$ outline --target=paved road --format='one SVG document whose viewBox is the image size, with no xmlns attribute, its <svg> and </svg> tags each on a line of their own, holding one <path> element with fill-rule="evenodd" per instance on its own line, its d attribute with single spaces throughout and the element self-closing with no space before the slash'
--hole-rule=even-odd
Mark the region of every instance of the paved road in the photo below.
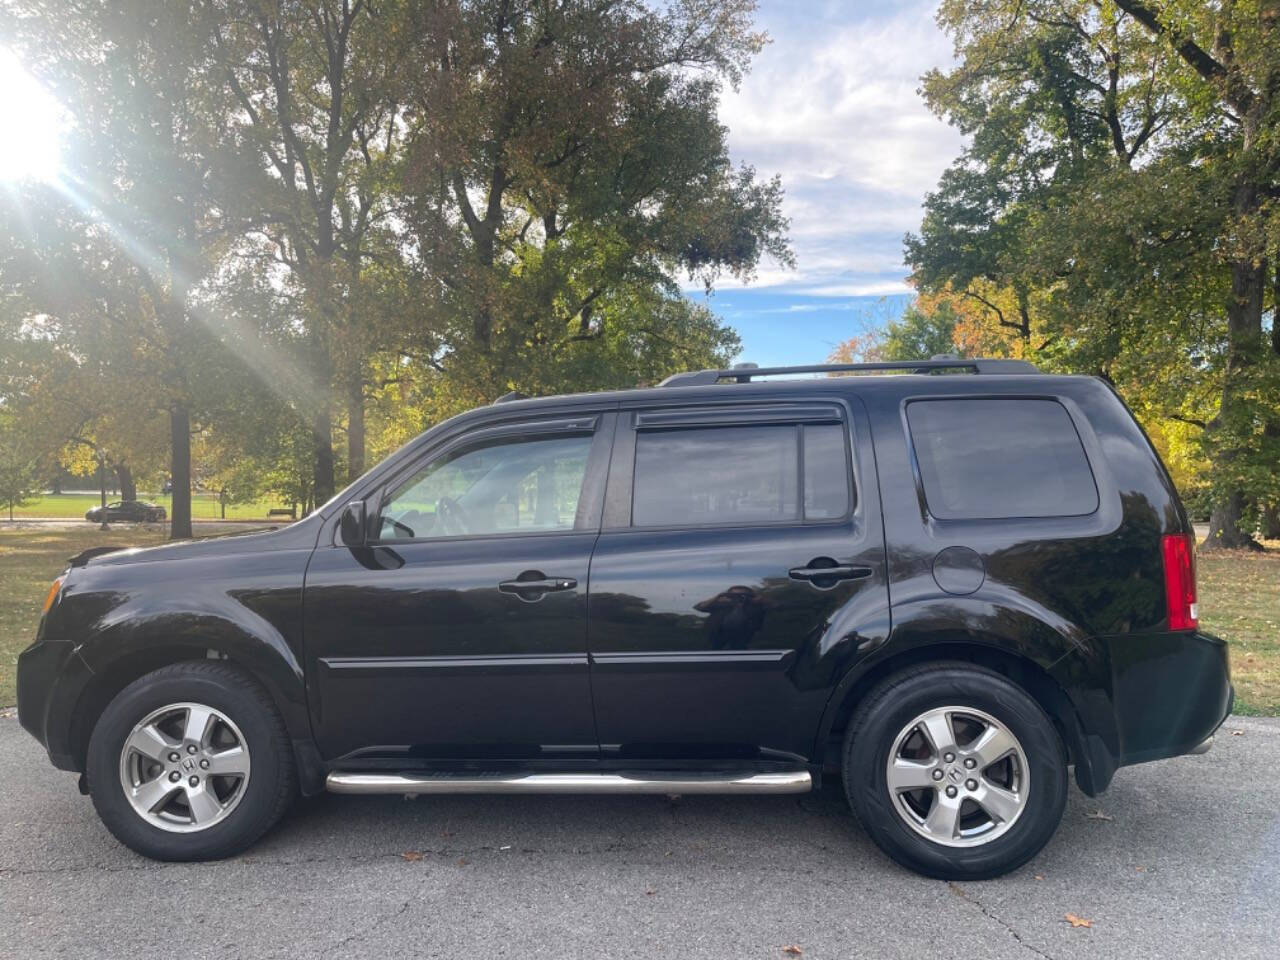
<svg viewBox="0 0 1280 960">
<path fill-rule="evenodd" d="M 834 789 L 801 798 L 368 798 L 326 796 L 300 804 L 272 835 L 238 860 L 209 865 L 158 865 L 135 857 L 110 840 L 70 777 L 48 767 L 40 750 L 11 717 L 0 720 L 0 956 L 30 960 L 46 957 L 214 958 L 353 957 L 788 958 L 782 948 L 798 944 L 805 958 L 1182 958 L 1276 958 L 1280 926 L 1280 721 L 1231 718 L 1211 753 L 1124 770 L 1100 804 L 1073 792 L 1063 826 L 1045 852 L 1029 866 L 996 882 L 954 884 L 920 879 L 887 862 L 855 826 Z M 1074 928 L 1062 919 L 1067 911 L 1092 920 L 1092 928 Z M 1113 820 L 1090 819 L 1099 806 Z"/>
</svg>

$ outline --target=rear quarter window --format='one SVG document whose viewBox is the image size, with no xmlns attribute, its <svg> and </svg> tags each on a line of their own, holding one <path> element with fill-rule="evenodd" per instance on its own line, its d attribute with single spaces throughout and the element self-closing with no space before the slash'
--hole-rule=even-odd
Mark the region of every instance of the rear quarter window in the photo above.
<svg viewBox="0 0 1280 960">
<path fill-rule="evenodd" d="M 1092 513 L 1100 506 L 1097 488 L 1082 442 L 1066 409 L 1058 401 L 1043 399 L 978 398 L 911 401 L 906 409 L 910 433 L 930 514 L 939 519 L 986 519 L 1078 516 Z"/>
</svg>

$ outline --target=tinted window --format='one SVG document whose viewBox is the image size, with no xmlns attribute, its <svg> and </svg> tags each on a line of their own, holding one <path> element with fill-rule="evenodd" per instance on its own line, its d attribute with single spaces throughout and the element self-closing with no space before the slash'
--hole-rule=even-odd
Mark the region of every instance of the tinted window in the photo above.
<svg viewBox="0 0 1280 960">
<path fill-rule="evenodd" d="M 849 459 L 844 446 L 845 428 L 837 423 L 807 424 L 804 429 L 804 516 L 806 520 L 832 520 L 849 513 Z"/>
<path fill-rule="evenodd" d="M 766 522 L 798 519 L 798 431 L 793 425 L 757 427 L 732 427 L 645 432 L 637 434 L 633 502 L 633 524 L 639 526 Z"/>
<path fill-rule="evenodd" d="M 509 442 L 461 450 L 438 458 L 400 487 L 384 505 L 380 517 L 380 539 L 472 536 L 573 528 L 592 438 L 588 436 Z"/>
<path fill-rule="evenodd" d="M 1067 516 L 1091 513 L 1099 507 L 1097 489 L 1079 437 L 1064 407 L 1055 401 L 1024 399 L 964 399 L 910 402 L 906 411 L 930 513 L 940 519 L 956 519 Z"/>
</svg>

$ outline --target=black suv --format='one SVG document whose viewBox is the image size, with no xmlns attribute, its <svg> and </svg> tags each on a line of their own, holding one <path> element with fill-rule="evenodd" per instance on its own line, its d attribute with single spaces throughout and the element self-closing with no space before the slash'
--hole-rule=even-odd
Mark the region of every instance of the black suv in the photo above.
<svg viewBox="0 0 1280 960">
<path fill-rule="evenodd" d="M 1047 843 L 1063 812 L 1070 764 L 1084 793 L 1104 791 L 1119 766 L 1202 750 L 1232 705 L 1225 643 L 1197 630 L 1192 529 L 1159 457 L 1117 395 L 1099 378 L 1042 375 L 1023 361 L 939 359 L 925 363 L 689 372 L 648 390 L 498 402 L 431 428 L 304 520 L 276 532 L 77 556 L 50 592 L 36 640 L 18 661 L 19 716 L 60 768 L 77 771 L 107 827 L 125 844 L 156 859 L 220 858 L 247 847 L 274 823 L 297 793 L 800 793 L 837 774 L 860 821 L 889 856 L 921 873 L 948 878 L 987 878 L 1023 864 Z"/>
</svg>

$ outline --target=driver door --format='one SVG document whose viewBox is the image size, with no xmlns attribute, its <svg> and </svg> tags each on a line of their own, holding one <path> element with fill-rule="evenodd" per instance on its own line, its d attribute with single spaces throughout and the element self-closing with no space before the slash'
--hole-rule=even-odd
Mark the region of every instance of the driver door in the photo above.
<svg viewBox="0 0 1280 960">
<path fill-rule="evenodd" d="M 563 768 L 567 760 L 593 760 L 598 753 L 588 675 L 586 601 L 590 557 L 598 532 L 613 413 L 599 413 L 565 419 L 523 421 L 467 433 L 407 468 L 366 502 L 373 517 L 371 540 L 364 545 L 321 545 L 310 565 L 303 593 L 312 724 L 325 759 L 396 760 L 398 767 L 447 760 L 547 761 Z"/>
</svg>

